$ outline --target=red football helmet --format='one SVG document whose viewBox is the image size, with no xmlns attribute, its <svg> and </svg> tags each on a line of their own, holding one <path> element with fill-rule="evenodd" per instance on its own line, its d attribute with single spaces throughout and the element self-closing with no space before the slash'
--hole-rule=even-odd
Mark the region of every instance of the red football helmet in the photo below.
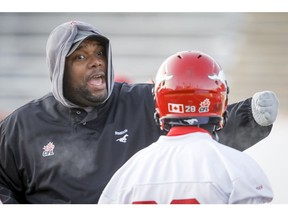
<svg viewBox="0 0 288 216">
<path fill-rule="evenodd" d="M 155 90 L 156 110 L 162 129 L 170 125 L 190 125 L 215 124 L 219 128 L 223 127 L 226 111 L 228 99 L 228 88 L 224 73 L 218 63 L 211 57 L 204 53 L 196 51 L 184 51 L 175 54 L 167 58 L 160 67 L 157 73 L 155 83 Z"/>
</svg>

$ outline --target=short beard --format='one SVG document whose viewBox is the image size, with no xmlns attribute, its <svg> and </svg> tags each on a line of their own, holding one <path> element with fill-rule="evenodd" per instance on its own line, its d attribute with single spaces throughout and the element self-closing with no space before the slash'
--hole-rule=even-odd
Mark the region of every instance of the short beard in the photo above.
<svg viewBox="0 0 288 216">
<path fill-rule="evenodd" d="M 108 96 L 107 90 L 98 95 L 92 95 L 90 91 L 84 86 L 83 86 L 76 89 L 71 89 L 70 99 L 71 101 L 72 102 L 83 107 L 96 106 L 103 103 L 106 100 Z"/>
</svg>

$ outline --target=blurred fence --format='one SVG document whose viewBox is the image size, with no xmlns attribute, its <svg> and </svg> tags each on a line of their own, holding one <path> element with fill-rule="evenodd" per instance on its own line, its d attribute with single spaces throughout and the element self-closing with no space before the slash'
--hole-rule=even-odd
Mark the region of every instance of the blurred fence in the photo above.
<svg viewBox="0 0 288 216">
<path fill-rule="evenodd" d="M 255 92 L 265 90 L 274 90 L 279 97 L 281 105 L 281 112 L 285 112 L 288 108 L 286 87 L 288 83 L 287 71 L 288 67 L 288 13 L 0 13 L 0 112 L 7 114 L 27 102 L 41 96 L 50 90 L 50 84 L 45 57 L 45 47 L 49 33 L 59 24 L 72 20 L 80 20 L 88 22 L 96 26 L 111 40 L 114 66 L 116 74 L 127 76 L 131 80 L 135 82 L 144 82 L 151 81 L 156 73 L 158 68 L 164 59 L 175 52 L 185 50 L 200 50 L 209 54 L 219 61 L 225 72 L 231 89 L 230 102 L 234 102 L 252 96 Z"/>
</svg>

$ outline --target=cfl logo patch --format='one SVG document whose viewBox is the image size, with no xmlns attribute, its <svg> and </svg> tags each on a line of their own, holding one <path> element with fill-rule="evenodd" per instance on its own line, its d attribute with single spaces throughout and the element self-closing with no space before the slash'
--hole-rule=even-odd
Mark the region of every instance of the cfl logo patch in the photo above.
<svg viewBox="0 0 288 216">
<path fill-rule="evenodd" d="M 168 111 L 172 113 L 184 113 L 184 108 L 183 104 L 180 104 L 168 103 Z"/>
<path fill-rule="evenodd" d="M 210 102 L 210 101 L 207 97 L 205 100 L 200 103 L 199 112 L 199 113 L 208 112 L 209 112 Z"/>
</svg>

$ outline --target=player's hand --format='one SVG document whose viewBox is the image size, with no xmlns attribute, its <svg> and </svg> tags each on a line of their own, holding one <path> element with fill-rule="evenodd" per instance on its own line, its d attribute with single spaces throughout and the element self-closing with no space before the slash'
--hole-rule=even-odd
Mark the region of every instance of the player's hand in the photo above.
<svg viewBox="0 0 288 216">
<path fill-rule="evenodd" d="M 277 97 L 275 93 L 271 91 L 265 91 L 261 92 L 258 92 L 253 95 L 251 104 L 252 112 L 254 118 L 257 123 L 262 126 L 267 126 L 273 124 L 276 119 L 278 112 L 279 102 Z"/>
</svg>

